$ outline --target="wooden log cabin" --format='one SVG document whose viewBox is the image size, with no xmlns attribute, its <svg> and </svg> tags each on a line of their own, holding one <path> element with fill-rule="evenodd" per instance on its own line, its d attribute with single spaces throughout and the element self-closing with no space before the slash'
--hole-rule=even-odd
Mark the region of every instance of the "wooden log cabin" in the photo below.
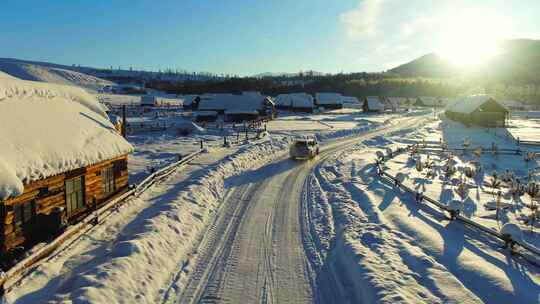
<svg viewBox="0 0 540 304">
<path fill-rule="evenodd" d="M 94 97 L 79 88 L 20 80 L 0 79 L 0 163 L 0 257 L 9 257 L 31 246 L 37 242 L 44 241 L 61 232 L 66 225 L 74 223 L 128 187 L 128 177 L 127 158 L 133 148 L 118 132 Z"/>
</svg>

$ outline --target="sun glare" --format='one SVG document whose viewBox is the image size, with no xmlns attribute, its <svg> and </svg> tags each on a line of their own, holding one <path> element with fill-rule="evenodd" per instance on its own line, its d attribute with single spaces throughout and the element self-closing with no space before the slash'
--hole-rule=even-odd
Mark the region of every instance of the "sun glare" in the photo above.
<svg viewBox="0 0 540 304">
<path fill-rule="evenodd" d="M 449 19 L 447 28 L 440 37 L 441 41 L 438 53 L 452 64 L 465 68 L 473 68 L 495 56 L 500 52 L 500 44 L 504 37 L 505 31 L 505 23 L 499 18 L 478 12 L 473 13 L 463 14 Z"/>
</svg>

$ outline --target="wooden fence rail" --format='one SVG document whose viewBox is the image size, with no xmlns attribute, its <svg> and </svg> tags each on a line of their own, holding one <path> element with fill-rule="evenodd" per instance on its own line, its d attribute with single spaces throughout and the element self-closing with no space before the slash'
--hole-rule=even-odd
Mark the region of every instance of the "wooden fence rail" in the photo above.
<svg viewBox="0 0 540 304">
<path fill-rule="evenodd" d="M 151 174 L 142 181 L 122 194 L 114 198 L 76 224 L 68 227 L 64 232 L 49 243 L 33 252 L 6 272 L 0 279 L 0 300 L 2 297 L 4 290 L 8 289 L 25 276 L 31 272 L 33 267 L 37 266 L 39 262 L 47 258 L 65 243 L 69 241 L 73 242 L 86 233 L 97 223 L 96 219 L 102 221 L 108 217 L 119 207 L 125 203 L 131 198 L 139 195 L 157 182 L 164 179 L 174 172 L 179 167 L 186 164 L 201 154 L 203 150 L 202 149 L 188 155 L 180 160 L 169 165 Z"/>
</svg>

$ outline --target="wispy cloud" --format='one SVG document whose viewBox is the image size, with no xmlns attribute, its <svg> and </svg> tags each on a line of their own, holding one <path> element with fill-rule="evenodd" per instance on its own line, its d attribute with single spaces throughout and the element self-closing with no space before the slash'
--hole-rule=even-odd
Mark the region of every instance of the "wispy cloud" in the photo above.
<svg viewBox="0 0 540 304">
<path fill-rule="evenodd" d="M 343 13 L 340 17 L 341 22 L 344 24 L 347 34 L 350 39 L 356 39 L 372 37 L 377 34 L 379 26 L 378 22 L 380 13 L 381 13 L 383 0 L 365 0 L 360 2 L 357 8 Z"/>
</svg>

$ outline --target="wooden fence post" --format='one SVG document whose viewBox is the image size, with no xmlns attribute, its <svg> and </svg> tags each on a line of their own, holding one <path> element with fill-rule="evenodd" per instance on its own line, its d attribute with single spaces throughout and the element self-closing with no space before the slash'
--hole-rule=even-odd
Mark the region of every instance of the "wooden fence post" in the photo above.
<svg viewBox="0 0 540 304">
<path fill-rule="evenodd" d="M 93 208 L 94 214 L 93 225 L 95 225 L 99 224 L 99 221 L 97 209 L 98 209 L 96 196 L 93 196 Z"/>
</svg>

